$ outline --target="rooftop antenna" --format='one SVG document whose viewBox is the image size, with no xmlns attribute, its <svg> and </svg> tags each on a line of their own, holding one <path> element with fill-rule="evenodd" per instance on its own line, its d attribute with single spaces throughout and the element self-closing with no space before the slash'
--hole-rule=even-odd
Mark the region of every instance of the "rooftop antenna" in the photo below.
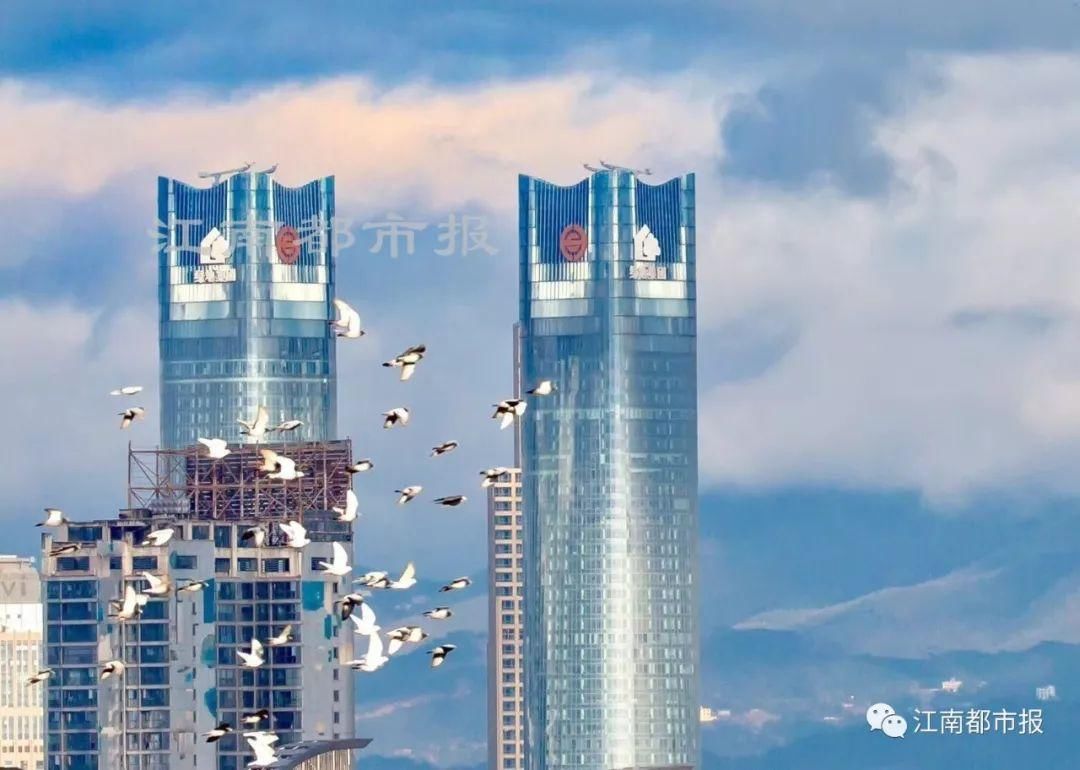
<svg viewBox="0 0 1080 770">
<path fill-rule="evenodd" d="M 641 169 L 636 169 L 607 163 L 601 160 L 600 163 L 605 169 L 612 171 L 622 171 L 631 173 L 642 176 L 649 175 L 653 173 L 651 169 L 647 168 Z"/>
<path fill-rule="evenodd" d="M 212 184 L 217 185 L 223 176 L 230 176 L 236 173 L 243 173 L 248 171 L 252 166 L 254 162 L 247 162 L 242 166 L 235 168 L 227 169 L 219 171 L 203 172 L 198 172 L 198 177 L 202 179 L 212 178 Z"/>
</svg>

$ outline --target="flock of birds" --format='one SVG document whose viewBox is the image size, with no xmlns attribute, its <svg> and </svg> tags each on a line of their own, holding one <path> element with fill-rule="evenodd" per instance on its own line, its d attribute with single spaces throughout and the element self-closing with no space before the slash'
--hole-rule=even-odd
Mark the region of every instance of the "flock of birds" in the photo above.
<svg viewBox="0 0 1080 770">
<path fill-rule="evenodd" d="M 383 667 L 405 644 L 419 644 L 430 635 L 418 624 L 395 627 L 383 636 L 374 610 L 366 597 L 374 590 L 408 590 L 417 584 L 415 565 L 410 561 L 396 578 L 386 571 L 369 571 L 351 582 L 357 587 L 334 602 L 342 622 L 352 621 L 355 633 L 369 640 L 364 655 L 342 663 L 357 672 L 373 673 Z M 147 586 L 139 591 L 127 584 L 122 599 L 110 603 L 110 617 L 121 623 L 136 620 L 151 597 L 166 596 L 174 590 L 168 577 L 141 572 Z M 271 716 L 267 709 L 242 714 L 243 735 L 256 758 L 247 767 L 267 768 L 279 758 L 274 746 L 279 737 L 272 732 L 258 727 Z M 240 419 L 241 433 L 257 444 L 271 433 L 289 433 L 304 424 L 295 418 L 271 427 L 267 408 L 260 406 L 252 420 Z M 259 449 L 263 461 L 257 468 L 267 478 L 291 482 L 305 477 L 293 459 L 268 448 Z M 236 650 L 241 666 L 255 670 L 266 663 L 266 648 L 286 645 L 295 639 L 291 623 L 265 643 L 253 637 L 249 649 Z M 359 314 L 341 298 L 332 300 L 338 316 L 329 322 L 337 338 L 354 339 L 364 336 Z M 400 381 L 410 380 L 425 355 L 426 345 L 412 346 L 382 365 L 400 370 Z M 492 416 L 503 430 L 526 412 L 527 400 L 515 396 L 496 403 Z M 341 543 L 333 542 L 331 560 L 317 563 L 326 574 L 342 579 L 352 571 L 347 550 Z M 284 536 L 286 546 L 299 551 L 312 542 L 301 521 L 276 522 Z M 343 507 L 332 508 L 339 522 L 352 523 L 359 517 L 359 500 L 350 487 Z M 225 438 L 199 438 L 207 457 L 216 461 L 232 453 Z M 384 430 L 409 424 L 410 413 L 406 407 L 395 407 L 382 414 Z M 267 541 L 269 523 L 259 523 L 242 532 L 241 540 L 260 548 Z M 150 532 L 141 546 L 165 546 L 175 534 L 175 529 L 167 526 Z M 427 651 L 432 669 L 443 665 L 456 646 L 445 642 Z M 126 665 L 120 659 L 104 662 L 99 676 L 102 681 L 123 676 Z M 46 508 L 45 519 L 36 526 L 53 528 L 70 522 L 59 508 Z M 408 504 L 420 495 L 424 487 L 411 484 L 395 491 L 398 505 Z M 135 405 L 120 412 L 122 430 L 144 417 L 146 409 Z M 193 595 L 209 586 L 209 579 L 189 581 L 174 588 L 177 595 Z M 202 735 L 207 742 L 215 742 L 235 731 L 232 725 L 224 721 Z M 481 488 L 488 488 L 510 469 L 502 466 L 481 471 Z M 467 589 L 473 580 L 462 575 L 440 587 L 440 594 Z M 60 543 L 49 551 L 51 558 L 79 552 L 83 543 Z M 439 606 L 422 613 L 432 622 L 451 618 L 451 607 Z M 466 502 L 467 496 L 459 494 L 434 498 L 436 504 L 453 508 Z M 526 394 L 546 397 L 557 390 L 551 380 L 544 380 Z M 431 457 L 438 457 L 456 450 L 460 443 L 451 439 L 432 448 Z M 346 468 L 351 475 L 374 469 L 372 459 L 359 459 Z M 131 397 L 142 391 L 142 386 L 131 385 L 112 390 L 110 396 Z M 28 679 L 30 685 L 47 681 L 55 672 L 47 667 Z"/>
</svg>

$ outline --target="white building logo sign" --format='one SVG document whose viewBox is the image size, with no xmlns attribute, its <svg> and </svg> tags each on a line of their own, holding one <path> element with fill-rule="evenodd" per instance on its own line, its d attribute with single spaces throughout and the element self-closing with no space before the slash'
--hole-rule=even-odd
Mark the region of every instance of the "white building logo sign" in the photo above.
<svg viewBox="0 0 1080 770">
<path fill-rule="evenodd" d="M 231 253 L 229 241 L 215 226 L 204 236 L 199 246 L 199 265 L 194 272 L 194 283 L 217 283 L 234 282 L 237 276 L 235 268 L 227 263 Z"/>
<path fill-rule="evenodd" d="M 643 225 L 634 233 L 634 247 L 633 262 L 630 267 L 630 279 L 667 279 L 667 270 L 666 266 L 656 264 L 656 260 L 661 254 L 660 242 L 647 225 Z"/>
</svg>

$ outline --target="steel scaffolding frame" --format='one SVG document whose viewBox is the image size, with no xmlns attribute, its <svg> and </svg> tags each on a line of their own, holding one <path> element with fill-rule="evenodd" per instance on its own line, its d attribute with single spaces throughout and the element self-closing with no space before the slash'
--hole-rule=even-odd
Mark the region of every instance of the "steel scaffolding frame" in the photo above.
<svg viewBox="0 0 1080 770">
<path fill-rule="evenodd" d="M 121 518 L 145 518 L 149 515 L 212 520 L 286 519 L 299 517 L 308 512 L 325 511 L 344 506 L 351 483 L 347 469 L 352 463 L 352 448 L 350 438 L 325 442 L 243 444 L 231 449 L 230 454 L 220 459 L 211 459 L 202 445 L 178 449 L 135 449 L 129 444 L 128 467 L 128 505 Z M 291 481 L 269 479 L 258 468 L 263 462 L 260 449 L 270 449 L 295 461 L 297 470 L 305 474 L 302 478 Z"/>
</svg>

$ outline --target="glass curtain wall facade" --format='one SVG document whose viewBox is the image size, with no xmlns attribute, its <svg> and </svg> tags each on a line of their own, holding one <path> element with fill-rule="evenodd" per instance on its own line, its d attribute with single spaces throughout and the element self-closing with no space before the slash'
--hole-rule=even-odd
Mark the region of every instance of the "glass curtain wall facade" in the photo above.
<svg viewBox="0 0 1080 770">
<path fill-rule="evenodd" d="M 524 522 L 526 767 L 530 770 L 612 770 L 619 768 L 695 768 L 699 766 L 698 701 L 696 343 L 694 178 L 692 174 L 657 185 L 645 184 L 630 171 L 601 171 L 568 188 L 524 175 L 519 179 L 521 366 L 525 388 L 550 378 L 559 389 L 549 397 L 532 397 L 523 419 L 521 454 Z"/>
<path fill-rule="evenodd" d="M 179 448 L 194 444 L 199 436 L 223 438 L 233 444 L 245 440 L 236 419 L 252 420 L 259 406 L 267 407 L 271 427 L 296 418 L 305 424 L 287 435 L 289 440 L 322 441 L 336 437 L 336 385 L 334 340 L 329 326 L 334 288 L 334 178 L 326 177 L 297 188 L 281 186 L 267 173 L 238 173 L 208 188 L 197 188 L 172 179 L 158 178 L 161 397 L 161 447 Z"/>
</svg>

